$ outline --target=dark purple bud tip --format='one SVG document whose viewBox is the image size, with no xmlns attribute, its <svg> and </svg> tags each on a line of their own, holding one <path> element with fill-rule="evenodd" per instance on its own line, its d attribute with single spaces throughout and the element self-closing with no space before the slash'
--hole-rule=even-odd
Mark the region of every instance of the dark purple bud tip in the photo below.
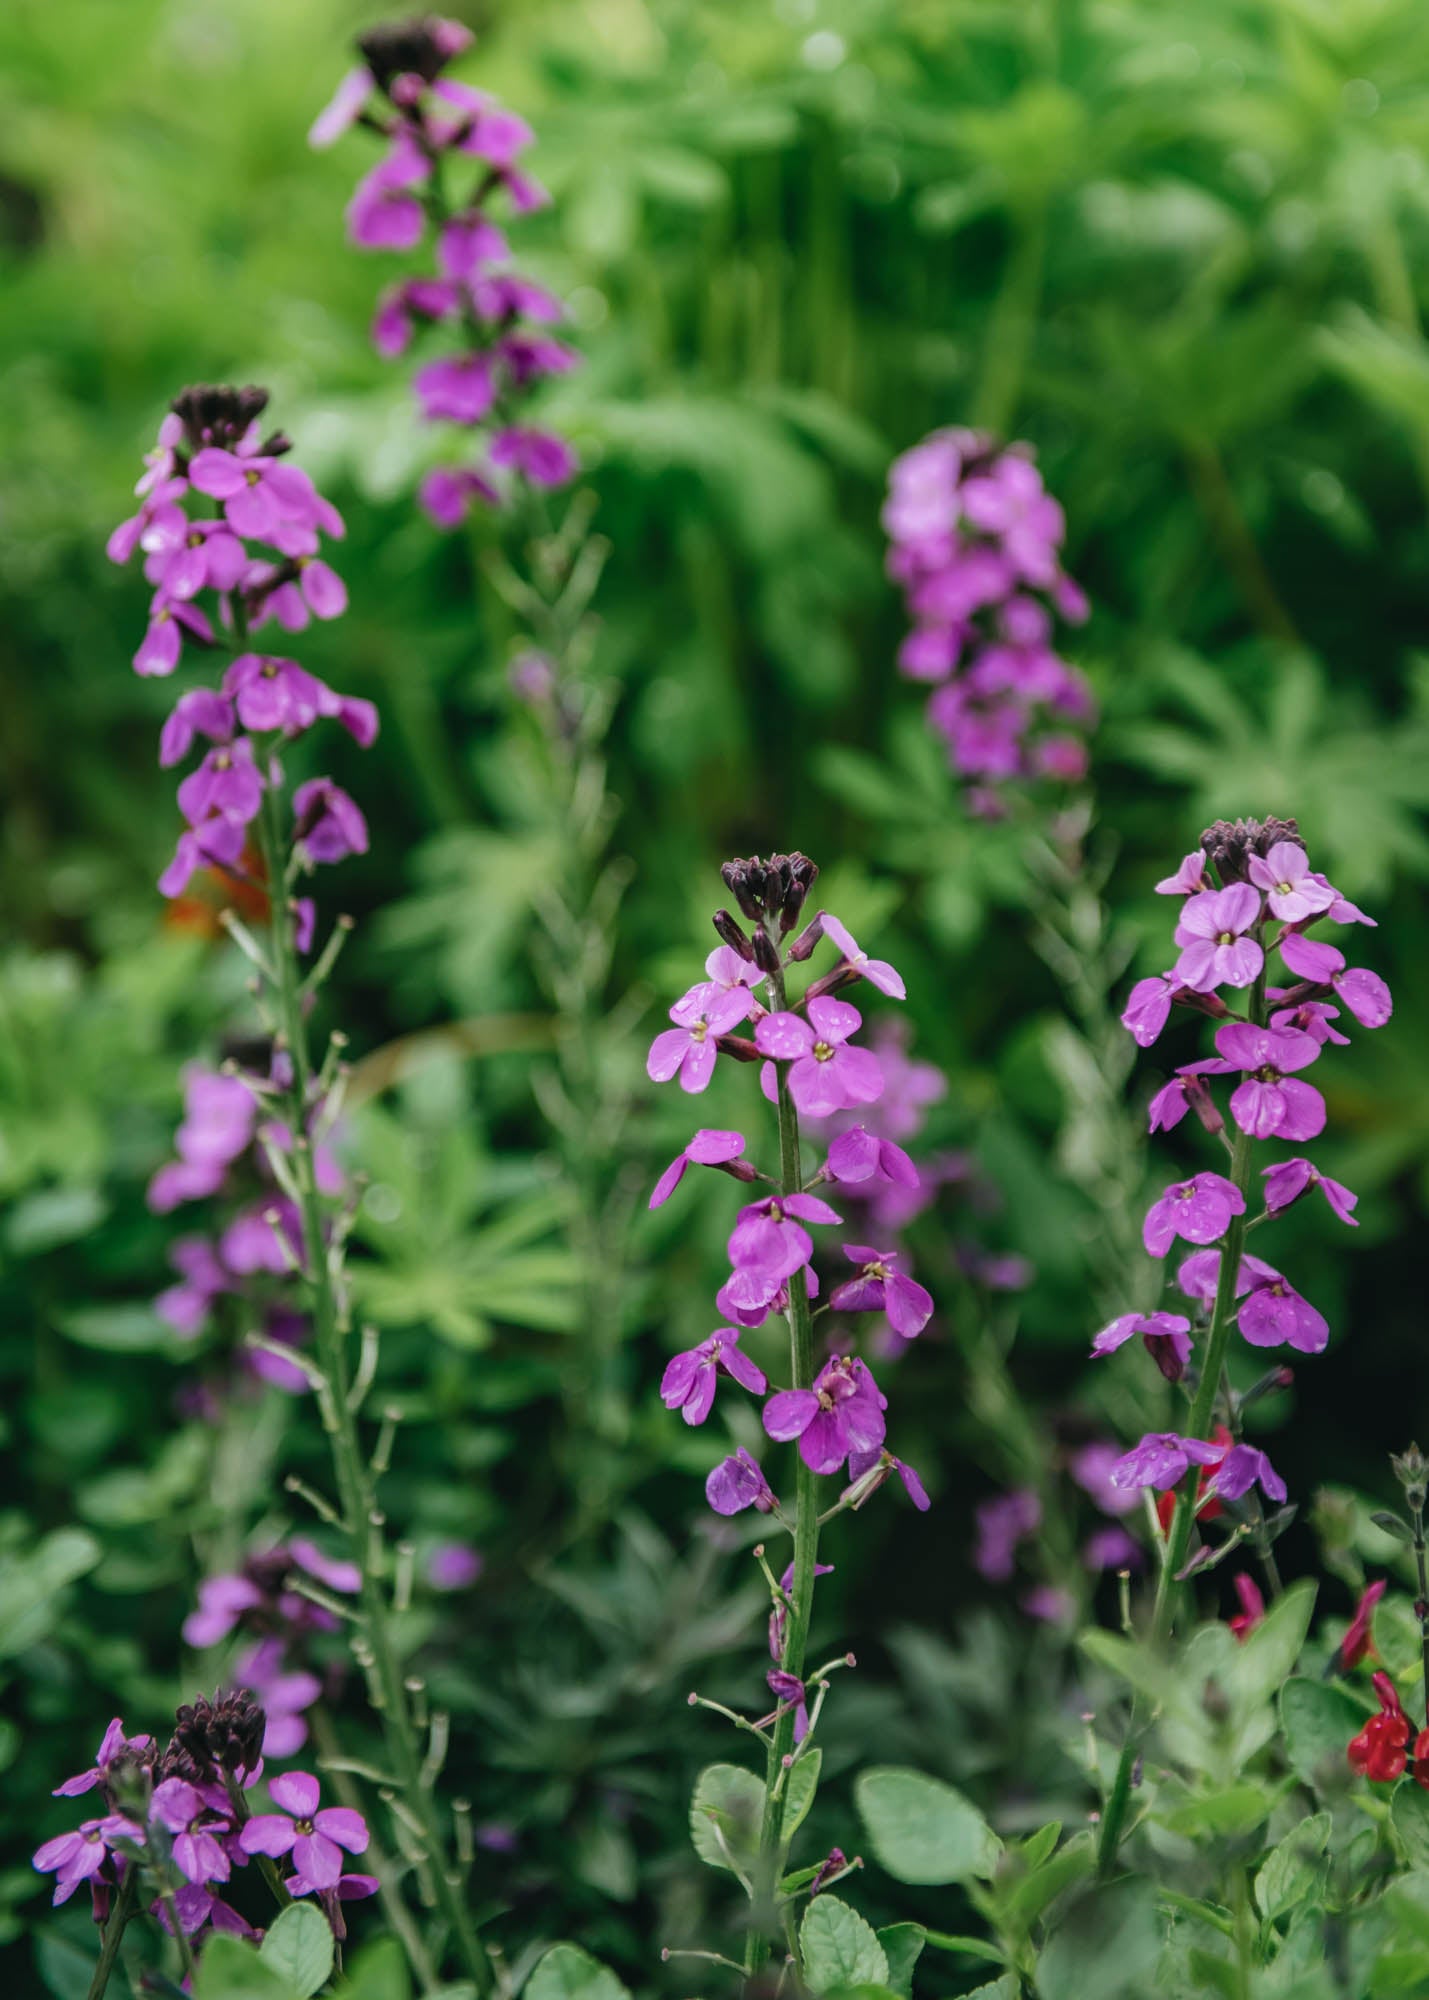
<svg viewBox="0 0 1429 2000">
<path fill-rule="evenodd" d="M 735 951 L 744 962 L 754 962 L 756 957 L 755 949 L 748 936 L 735 918 L 728 910 L 720 909 L 712 917 L 713 926 L 722 942 Z"/>
<path fill-rule="evenodd" d="M 823 934 L 823 924 L 822 913 L 818 913 L 810 922 L 787 949 L 787 957 L 794 962 L 804 962 L 811 956 Z"/>
<path fill-rule="evenodd" d="M 386 93 L 398 76 L 417 75 L 429 84 L 436 79 L 458 49 L 442 31 L 445 24 L 434 18 L 418 16 L 405 21 L 380 25 L 357 37 L 356 46 L 379 89 Z"/>
<path fill-rule="evenodd" d="M 207 446 L 227 448 L 239 441 L 268 404 L 268 390 L 252 385 L 240 388 L 226 385 L 197 384 L 185 388 L 173 400 L 170 407 L 182 422 L 190 445 L 196 451 Z"/>
<path fill-rule="evenodd" d="M 716 1037 L 716 1046 L 720 1052 L 742 1062 L 756 1062 L 764 1059 L 755 1043 L 751 1040 L 739 1036 L 722 1034 Z"/>
<path fill-rule="evenodd" d="M 1249 880 L 1249 862 L 1254 856 L 1264 857 L 1272 846 L 1281 841 L 1300 843 L 1300 834 L 1296 820 L 1270 817 L 1265 820 L 1241 819 L 1234 822 L 1218 821 L 1203 831 L 1199 844 L 1216 870 L 1223 885 Z"/>
<path fill-rule="evenodd" d="M 767 975 L 777 974 L 781 968 L 781 961 L 778 947 L 762 927 L 754 935 L 752 951 L 752 957 L 759 970 Z"/>
</svg>

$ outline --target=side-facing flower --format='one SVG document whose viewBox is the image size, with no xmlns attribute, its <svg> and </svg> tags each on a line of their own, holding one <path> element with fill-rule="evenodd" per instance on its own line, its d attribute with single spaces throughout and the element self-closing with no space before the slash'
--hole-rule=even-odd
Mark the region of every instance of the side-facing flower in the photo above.
<svg viewBox="0 0 1429 2000">
<path fill-rule="evenodd" d="M 764 1513 L 772 1511 L 776 1503 L 775 1497 L 759 1464 L 745 1448 L 741 1447 L 710 1470 L 706 1483 L 706 1498 L 712 1510 L 720 1515 L 731 1516 L 750 1507 Z"/>
<path fill-rule="evenodd" d="M 1149 1487 L 1164 1490 L 1176 1486 L 1192 1465 L 1205 1466 L 1219 1463 L 1224 1455 L 1224 1447 L 1168 1432 L 1147 1434 L 1118 1460 L 1111 1473 L 1112 1483 L 1122 1488 Z"/>
<path fill-rule="evenodd" d="M 756 1395 L 764 1395 L 768 1385 L 763 1372 L 738 1349 L 741 1328 L 721 1326 L 694 1348 L 676 1355 L 667 1365 L 660 1386 L 660 1395 L 669 1410 L 679 1409 L 687 1425 L 699 1425 L 705 1421 L 713 1407 L 717 1376 L 723 1373 Z"/>
<path fill-rule="evenodd" d="M 696 1164 L 729 1169 L 739 1162 L 745 1146 L 745 1139 L 739 1132 L 701 1127 L 660 1176 L 647 1204 L 652 1210 L 662 1205 L 678 1187 L 689 1165 Z M 754 1169 L 748 1168 L 747 1173 L 736 1170 L 734 1177 L 739 1179 L 754 1178 Z"/>
<path fill-rule="evenodd" d="M 863 1245 L 844 1245 L 842 1254 L 859 1268 L 857 1275 L 834 1289 L 829 1302 L 833 1309 L 847 1311 L 885 1311 L 893 1330 L 907 1340 L 923 1331 L 933 1311 L 933 1296 L 920 1284 L 895 1268 L 900 1253 L 893 1251 L 879 1251 Z"/>
<path fill-rule="evenodd" d="M 1147 1350 L 1166 1379 L 1177 1382 L 1184 1373 L 1192 1345 L 1189 1320 L 1182 1316 L 1155 1310 L 1148 1314 L 1129 1313 L 1118 1316 L 1095 1336 L 1091 1350 L 1093 1357 L 1101 1357 L 1115 1351 L 1136 1335 L 1141 1334 Z"/>
<path fill-rule="evenodd" d="M 1294 1158 L 1263 1169 L 1265 1206 L 1268 1213 L 1278 1213 L 1292 1205 L 1312 1188 L 1318 1187 L 1333 1213 L 1344 1223 L 1357 1228 L 1358 1224 L 1352 1212 L 1358 1201 L 1358 1195 L 1322 1172 L 1307 1158 Z"/>
<path fill-rule="evenodd" d="M 884 993 L 899 1000 L 906 999 L 906 987 L 900 974 L 888 962 L 869 958 L 839 919 L 826 912 L 819 912 L 822 932 L 842 954 L 846 964 Z"/>
</svg>

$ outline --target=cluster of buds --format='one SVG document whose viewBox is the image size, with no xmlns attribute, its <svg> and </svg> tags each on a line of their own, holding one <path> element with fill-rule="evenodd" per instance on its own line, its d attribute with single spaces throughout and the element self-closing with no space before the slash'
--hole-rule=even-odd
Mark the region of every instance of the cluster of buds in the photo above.
<svg viewBox="0 0 1429 2000">
<path fill-rule="evenodd" d="M 566 439 L 527 420 L 521 407 L 543 380 L 567 373 L 579 363 L 575 351 L 548 331 L 565 316 L 558 298 L 510 268 L 508 239 L 490 211 L 499 198 L 518 216 L 545 205 L 550 197 L 517 163 L 534 137 L 527 123 L 488 94 L 445 74 L 448 66 L 473 40 L 461 23 L 431 16 L 373 29 L 358 38 L 359 65 L 347 74 L 309 134 L 314 146 L 328 146 L 359 123 L 387 142 L 383 157 L 360 182 L 347 211 L 349 237 L 358 248 L 411 252 L 433 231 L 436 270 L 405 278 L 382 293 L 373 326 L 374 345 L 388 359 L 405 354 L 418 330 L 446 327 L 460 346 L 420 368 L 413 384 L 424 418 L 460 426 L 484 439 L 483 457 L 430 471 L 421 485 L 419 501 L 438 526 L 456 527 L 475 501 L 500 505 L 503 477 L 549 488 L 566 484 L 578 467 Z M 460 193 L 451 194 L 448 177 L 465 172 L 471 177 Z"/>
<path fill-rule="evenodd" d="M 986 816 L 1002 810 L 997 787 L 1016 779 L 1076 779 L 1085 774 L 1086 752 L 1081 736 L 1049 722 L 1085 730 L 1095 722 L 1095 706 L 1084 678 L 1052 649 L 1054 614 L 1077 623 L 1087 616 L 1087 599 L 1060 567 L 1065 524 L 1062 508 L 1046 492 L 1028 446 L 1002 447 L 985 434 L 967 430 L 939 429 L 892 463 L 883 520 L 890 543 L 887 572 L 903 587 L 913 625 L 899 652 L 899 668 L 912 679 L 936 684 L 928 706 L 929 722 L 945 742 L 953 770 L 969 782 L 968 805 Z"/>
<path fill-rule="evenodd" d="M 1276 1267 L 1241 1250 L 1245 1229 L 1272 1219 L 1315 1190 L 1335 1218 L 1354 1227 L 1357 1197 L 1301 1153 L 1262 1166 L 1262 1212 L 1246 1223 L 1254 1143 L 1276 1139 L 1297 1147 L 1321 1134 L 1327 1114 L 1322 1093 L 1303 1077 L 1329 1047 L 1349 1040 L 1339 1027 L 1342 1006 L 1363 1028 L 1379 1028 L 1393 1012 L 1389 990 L 1377 973 L 1348 967 L 1341 950 L 1308 934 L 1322 922 L 1363 925 L 1374 923 L 1310 865 L 1294 820 L 1218 822 L 1157 891 L 1183 898 L 1174 932 L 1179 956 L 1169 971 L 1136 984 L 1122 1019 L 1141 1047 L 1155 1044 L 1176 1006 L 1216 1021 L 1215 1056 L 1179 1066 L 1150 1101 L 1150 1130 L 1171 1131 L 1190 1113 L 1230 1155 L 1231 1173 L 1203 1171 L 1165 1189 L 1146 1214 L 1142 1237 L 1149 1255 L 1164 1259 L 1178 1239 L 1194 1246 L 1174 1278 L 1188 1310 L 1123 1313 L 1096 1336 L 1092 1353 L 1103 1357 L 1139 1335 L 1164 1376 L 1178 1382 L 1191 1368 L 1196 1341 L 1208 1326 L 1232 1315 L 1242 1337 L 1253 1347 L 1321 1352 L 1329 1339 L 1329 1324 Z M 1224 1441 L 1166 1433 L 1148 1435 L 1122 1459 L 1114 1475 L 1120 1484 L 1170 1490 L 1196 1465 L 1206 1471 L 1205 1494 L 1221 1502 L 1239 1502 L 1255 1484 L 1273 1503 L 1285 1500 L 1285 1486 L 1262 1452 L 1238 1441 L 1239 1417 L 1247 1398 L 1237 1398 L 1228 1413 L 1237 1435 Z M 1221 1078 L 1234 1079 L 1224 1113 L 1214 1091 Z M 1283 984 L 1270 985 L 1270 957 L 1279 952 Z"/>
<path fill-rule="evenodd" d="M 338 1905 L 376 1892 L 376 1878 L 346 1872 L 344 1854 L 360 1854 L 368 1847 L 368 1830 L 361 1814 L 347 1807 L 321 1807 L 318 1780 L 294 1771 L 269 1780 L 268 1791 L 277 1812 L 254 1814 L 250 1795 L 264 1777 L 262 1746 L 268 1718 L 246 1689 L 181 1705 L 170 1744 L 161 1752 L 152 1736 L 127 1737 L 120 1717 L 106 1729 L 93 1765 L 58 1785 L 54 1795 L 69 1798 L 99 1792 L 106 1811 L 43 1843 L 32 1857 L 35 1869 L 55 1876 L 53 1903 L 62 1904 L 84 1885 L 90 1889 L 96 1923 L 108 1922 L 115 1893 L 132 1885 L 148 1897 L 150 1912 L 163 1927 L 193 1941 L 206 1930 L 258 1937 L 254 1925 L 229 1900 L 237 1872 L 261 1857 L 280 1904 L 301 1896 L 317 1896 L 339 1938 L 345 1934 Z M 282 1856 L 291 1861 L 285 1876 L 273 1864 Z"/>
</svg>

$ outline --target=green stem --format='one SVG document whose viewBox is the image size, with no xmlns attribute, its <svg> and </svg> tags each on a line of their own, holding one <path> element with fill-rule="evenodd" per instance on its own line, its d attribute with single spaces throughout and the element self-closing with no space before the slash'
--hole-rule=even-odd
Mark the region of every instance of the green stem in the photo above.
<svg viewBox="0 0 1429 2000">
<path fill-rule="evenodd" d="M 138 1874 L 137 1864 L 131 1860 L 125 1870 L 124 1880 L 108 1921 L 103 1928 L 100 1956 L 85 2000 L 103 2000 L 118 1954 L 123 1935 L 134 1908 Z"/>
<path fill-rule="evenodd" d="M 167 1881 L 160 1887 L 160 1900 L 167 1915 L 178 1950 L 180 1961 L 185 1977 L 191 1980 L 195 1970 L 195 1963 L 189 1939 L 182 1927 L 172 1886 Z"/>
<path fill-rule="evenodd" d="M 813 1599 L 819 1535 L 819 1517 L 816 1476 L 796 1450 L 796 1509 L 793 1573 L 780 1665 L 783 1671 L 802 1678 Z M 787 1790 L 786 1760 L 793 1752 L 795 1715 L 792 1703 L 778 1719 L 767 1755 L 764 1807 L 755 1887 L 758 1896 L 773 1898 L 782 1864 L 784 1807 Z M 814 1379 L 813 1329 L 807 1291 L 801 1272 L 789 1283 L 792 1388 L 809 1389 Z M 778 1074 L 778 1111 L 781 1189 L 786 1196 L 800 1191 L 803 1183 L 797 1113 L 788 1089 L 786 1068 Z M 769 1940 L 761 1926 L 757 1912 L 746 1943 L 745 1969 L 755 1974 L 768 1957 Z M 785 1006 L 782 973 L 772 979 L 776 1007 Z"/>
<path fill-rule="evenodd" d="M 316 1357 L 328 1384 L 323 1411 L 343 1520 L 360 1573 L 364 1635 L 371 1650 L 375 1701 L 406 1804 L 420 1825 L 438 1907 L 479 1996 L 491 1991 L 493 1970 L 446 1856 L 446 1843 L 410 1715 L 402 1667 L 390 1626 L 386 1593 L 368 1558 L 368 1537 L 375 1508 L 373 1483 L 349 1398 L 350 1380 L 344 1328 L 337 1301 L 311 1147 L 306 1137 L 312 1067 L 300 991 L 300 977 L 286 890 L 287 876 L 277 787 L 267 787 L 261 833 L 272 898 L 271 958 L 276 977 L 275 1000 L 279 1032 L 293 1066 L 288 1119 L 294 1138 L 292 1159 L 315 1333 Z"/>
</svg>

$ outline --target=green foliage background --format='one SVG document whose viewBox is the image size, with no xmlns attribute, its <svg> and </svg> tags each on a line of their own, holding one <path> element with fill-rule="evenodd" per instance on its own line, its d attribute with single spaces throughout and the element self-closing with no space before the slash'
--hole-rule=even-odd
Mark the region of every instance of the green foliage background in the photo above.
<svg viewBox="0 0 1429 2000">
<path fill-rule="evenodd" d="M 1296 813 L 1319 864 L 1382 919 L 1362 953 L 1396 988 L 1395 1024 L 1335 1059 L 1325 1165 L 1361 1190 L 1363 1227 L 1348 1244 L 1305 1217 L 1284 1260 L 1336 1329 L 1329 1356 L 1302 1369 L 1274 1456 L 1301 1495 L 1323 1478 L 1380 1489 L 1382 1453 L 1425 1424 L 1422 1255 L 1429 1121 L 1423 884 L 1429 872 L 1429 655 L 1423 647 L 1429 488 L 1429 18 L 1415 0 L 718 0 L 529 0 L 464 10 L 482 37 L 466 72 L 530 116 L 555 207 L 522 229 L 522 261 L 569 298 L 587 365 L 558 394 L 610 542 L 598 666 L 614 683 L 611 846 L 633 864 L 608 991 L 657 1009 L 693 975 L 726 854 L 798 844 L 826 866 L 825 900 L 908 971 L 916 1049 L 951 1075 L 934 1137 L 974 1147 L 1006 1197 L 993 1237 L 1035 1261 L 1012 1367 L 1026 1405 L 1143 1415 L 1081 1369 L 1095 1301 L 1121 1302 L 1088 1153 L 1107 1108 L 1056 981 L 1029 941 L 1042 909 L 1014 829 L 968 823 L 892 660 L 900 629 L 876 518 L 887 460 L 937 422 L 978 421 L 1031 440 L 1069 518 L 1068 562 L 1096 605 L 1078 650 L 1102 698 L 1095 849 L 1141 971 L 1164 962 L 1166 912 L 1149 891 L 1217 814 Z M 11 0 L 0 15 L 0 910 L 0 1420 L 7 1436 L 0 1574 L 7 1936 L 24 1956 L 44 1908 L 27 1849 L 51 1829 L 50 1784 L 82 1764 L 110 1713 L 155 1728 L 180 1689 L 177 1630 L 198 1576 L 285 1522 L 280 1472 L 319 1473 L 318 1446 L 286 1405 L 242 1404 L 219 1449 L 178 1393 L 195 1375 L 147 1311 L 172 1233 L 141 1200 L 176 1118 L 178 1070 L 242 999 L 231 957 L 163 930 L 153 885 L 176 820 L 152 747 L 172 690 L 131 674 L 143 588 L 102 556 L 167 397 L 191 379 L 258 379 L 348 523 L 349 616 L 305 635 L 304 660 L 384 711 L 378 749 L 337 762 L 373 821 L 373 851 L 333 889 L 364 920 L 338 980 L 337 1013 L 360 1056 L 404 1040 L 356 1118 L 354 1143 L 390 1196 L 363 1217 L 367 1307 L 388 1329 L 385 1370 L 426 1443 L 398 1456 L 389 1505 L 406 1533 L 479 1540 L 490 1567 L 470 1601 L 413 1623 L 434 1644 L 478 1817 L 521 1826 L 496 1881 L 517 1935 L 572 1935 L 648 1983 L 648 1945 L 697 1925 L 683 1803 L 711 1736 L 680 1704 L 692 1678 L 749 1701 L 759 1595 L 695 1521 L 709 1441 L 675 1436 L 653 1393 L 664 1354 L 704 1324 L 731 1204 L 705 1189 L 647 1223 L 642 1190 L 689 1130 L 688 1105 L 640 1098 L 614 1167 L 631 1197 L 609 1366 L 589 1366 L 567 1187 L 530 1089 L 549 1025 L 528 961 L 533 900 L 564 858 L 503 681 L 512 628 L 465 541 L 434 536 L 410 500 L 425 453 L 401 370 L 376 360 L 365 330 L 384 262 L 346 248 L 341 209 L 364 160 L 362 137 L 315 157 L 303 138 L 369 11 L 330 0 Z M 967 1566 L 970 1506 L 1018 1468 L 990 1435 L 973 1350 L 944 1337 L 898 1373 L 893 1437 L 940 1491 L 926 1522 L 889 1506 L 843 1528 L 824 1618 L 867 1662 L 835 1733 L 946 1772 L 1016 1824 L 1010 1781 L 1038 1732 L 1007 1717 L 1056 1649 L 975 1583 Z M 602 1039 L 601 1060 L 639 1086 L 642 1029 Z M 44 1946 L 42 1977 L 61 1996 L 82 1915 Z M 709 1123 L 741 1123 L 735 1082 L 709 1098 Z"/>
</svg>

